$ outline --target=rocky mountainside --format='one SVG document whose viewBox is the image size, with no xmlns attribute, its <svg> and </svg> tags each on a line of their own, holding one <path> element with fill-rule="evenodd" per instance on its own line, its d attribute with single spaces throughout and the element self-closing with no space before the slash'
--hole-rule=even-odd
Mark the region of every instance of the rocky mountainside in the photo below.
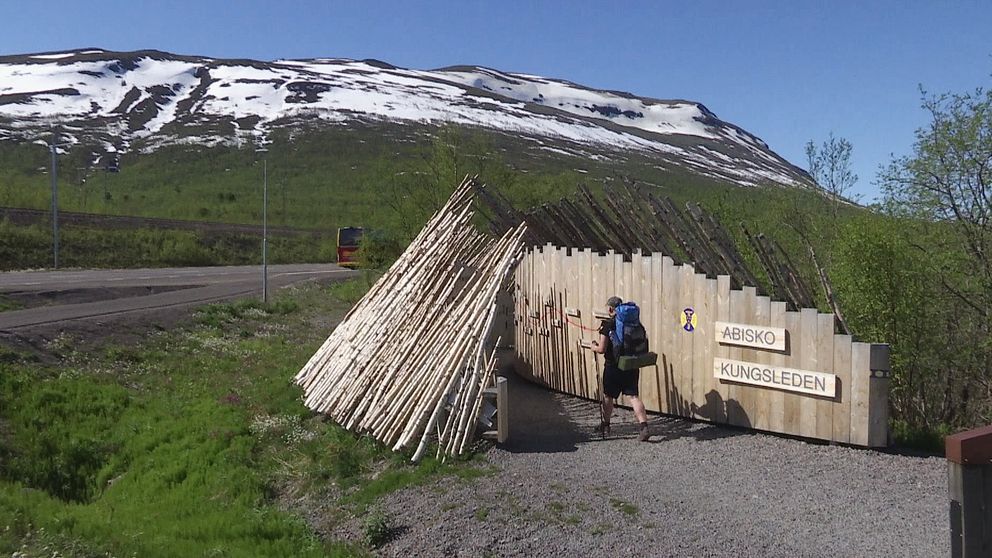
<svg viewBox="0 0 992 558">
<path fill-rule="evenodd" d="M 401 69 L 376 60 L 319 59 L 264 62 L 176 55 L 158 51 L 110 52 L 96 48 L 72 51 L 0 57 L 0 141 L 48 141 L 55 128 L 64 142 L 89 146 L 99 153 L 145 151 L 172 144 L 216 145 L 249 142 L 264 144 L 273 129 L 304 130 L 316 127 L 345 127 L 364 122 L 429 125 L 447 123 L 478 127 L 520 138 L 533 150 L 602 160 L 621 158 L 633 153 L 655 160 L 659 169 L 680 168 L 715 179 L 746 185 L 810 185 L 810 176 L 772 151 L 760 138 L 719 118 L 698 102 L 637 97 L 628 93 L 592 89 L 566 81 L 471 66 L 457 66 L 428 71 Z"/>
</svg>

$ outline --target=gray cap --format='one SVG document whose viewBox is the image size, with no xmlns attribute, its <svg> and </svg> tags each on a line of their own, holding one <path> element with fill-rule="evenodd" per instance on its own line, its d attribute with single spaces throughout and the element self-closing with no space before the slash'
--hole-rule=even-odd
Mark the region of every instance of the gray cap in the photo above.
<svg viewBox="0 0 992 558">
<path fill-rule="evenodd" d="M 611 308 L 615 308 L 623 303 L 622 299 L 616 296 L 611 296 L 607 302 L 607 306 Z"/>
</svg>

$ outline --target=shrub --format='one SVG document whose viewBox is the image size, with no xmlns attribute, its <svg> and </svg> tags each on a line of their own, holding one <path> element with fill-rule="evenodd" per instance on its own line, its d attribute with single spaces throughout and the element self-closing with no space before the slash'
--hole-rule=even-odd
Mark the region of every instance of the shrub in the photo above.
<svg viewBox="0 0 992 558">
<path fill-rule="evenodd" d="M 378 547 L 387 542 L 392 534 L 391 522 L 391 518 L 384 512 L 377 508 L 367 515 L 363 523 L 363 537 L 366 544 L 372 547 Z"/>
</svg>

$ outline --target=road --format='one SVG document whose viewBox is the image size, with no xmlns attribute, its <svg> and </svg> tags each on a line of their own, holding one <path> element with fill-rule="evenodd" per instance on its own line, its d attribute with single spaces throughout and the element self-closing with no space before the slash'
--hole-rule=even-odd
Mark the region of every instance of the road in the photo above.
<svg viewBox="0 0 992 558">
<path fill-rule="evenodd" d="M 146 311 L 171 307 L 192 305 L 237 298 L 261 292 L 261 267 L 256 265 L 218 267 L 115 270 L 0 272 L 0 293 L 50 292 L 142 287 L 164 287 L 173 289 L 166 292 L 86 302 L 63 304 L 0 312 L 0 330 L 9 330 L 59 322 Z M 279 288 L 309 279 L 328 279 L 343 280 L 355 276 L 359 273 L 333 264 L 269 265 L 269 295 Z"/>
</svg>

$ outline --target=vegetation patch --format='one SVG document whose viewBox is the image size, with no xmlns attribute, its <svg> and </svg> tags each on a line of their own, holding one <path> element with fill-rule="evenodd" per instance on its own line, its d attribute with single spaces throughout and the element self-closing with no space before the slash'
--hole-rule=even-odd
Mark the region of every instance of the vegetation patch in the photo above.
<svg viewBox="0 0 992 558">
<path fill-rule="evenodd" d="M 393 529 L 391 517 L 380 509 L 375 509 L 368 514 L 363 522 L 363 532 L 364 542 L 371 547 L 376 548 L 389 541 L 392 536 Z"/>
<path fill-rule="evenodd" d="M 616 498 L 610 498 L 609 502 L 612 507 L 618 511 L 628 516 L 635 517 L 641 512 L 637 506 Z"/>
<path fill-rule="evenodd" d="M 23 307 L 23 305 L 17 301 L 7 296 L 0 294 L 0 312 L 2 312 L 19 309 Z"/>
<path fill-rule="evenodd" d="M 450 472 L 467 479 L 484 473 L 467 460 L 448 466 L 429 459 L 417 465 L 366 438 L 356 436 L 306 409 L 290 379 L 328 333 L 309 330 L 313 315 L 343 314 L 348 308 L 326 288 L 312 285 L 296 290 L 269 305 L 248 301 L 204 307 L 187 327 L 151 336 L 139 347 L 106 346 L 78 355 L 67 341 L 60 366 L 43 366 L 5 348 L 0 354 L 0 553 L 166 556 L 189 555 L 316 556 L 364 555 L 368 548 L 320 539 L 302 518 L 279 503 L 281 498 L 310 494 L 336 494 L 329 513 L 349 515 L 372 508 L 379 496 Z M 392 528 L 386 518 L 365 528 L 367 546 L 381 544 Z"/>
</svg>

